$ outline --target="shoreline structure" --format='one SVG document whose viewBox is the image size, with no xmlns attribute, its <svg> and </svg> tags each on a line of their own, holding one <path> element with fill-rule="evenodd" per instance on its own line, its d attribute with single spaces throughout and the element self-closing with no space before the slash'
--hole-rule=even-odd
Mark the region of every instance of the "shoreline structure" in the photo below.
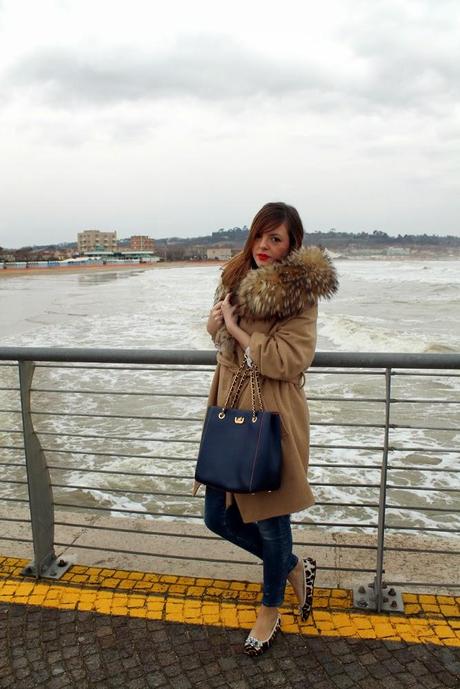
<svg viewBox="0 0 460 689">
<path fill-rule="evenodd" d="M 209 265 L 214 266 L 224 265 L 225 261 L 211 260 L 202 260 L 190 261 L 186 260 L 180 261 L 141 263 L 119 263 L 97 264 L 71 266 L 73 265 L 25 268 L 5 268 L 0 271 L 0 278 L 5 277 L 26 276 L 55 273 L 53 274 L 83 273 L 88 271 L 133 270 L 143 270 L 172 268 Z"/>
</svg>

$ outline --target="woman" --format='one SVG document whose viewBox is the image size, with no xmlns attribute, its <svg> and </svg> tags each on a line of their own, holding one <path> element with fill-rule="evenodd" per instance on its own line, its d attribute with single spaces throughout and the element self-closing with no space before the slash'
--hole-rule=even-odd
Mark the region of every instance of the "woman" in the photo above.
<svg viewBox="0 0 460 689">
<path fill-rule="evenodd" d="M 302 619 L 307 619 L 311 609 L 316 563 L 312 558 L 301 560 L 292 553 L 290 514 L 313 505 L 315 501 L 306 477 L 309 441 L 308 412 L 303 386 L 303 372 L 313 361 L 316 341 L 317 302 L 320 297 L 330 297 L 338 289 L 335 271 L 327 255 L 318 247 L 302 248 L 303 225 L 296 209 L 284 203 L 268 203 L 255 215 L 244 250 L 229 261 L 224 268 L 207 328 L 218 349 L 217 364 L 208 399 L 209 406 L 223 406 L 235 374 L 244 359 L 259 370 L 265 409 L 280 412 L 282 428 L 282 475 L 280 488 L 275 491 L 251 494 L 229 494 L 207 486 L 206 491 L 204 520 L 209 529 L 257 556 L 263 561 L 263 597 L 256 621 L 244 645 L 244 651 L 250 655 L 262 654 L 272 643 L 280 626 L 279 607 L 283 601 L 286 579 L 290 582 L 297 596 Z M 244 386 L 237 404 L 240 409 L 251 409 L 250 385 Z"/>
</svg>

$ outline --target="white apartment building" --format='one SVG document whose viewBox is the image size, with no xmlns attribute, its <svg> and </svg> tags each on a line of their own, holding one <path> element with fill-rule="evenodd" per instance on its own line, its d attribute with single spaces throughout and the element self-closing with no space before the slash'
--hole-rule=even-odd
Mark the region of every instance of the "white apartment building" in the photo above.
<svg viewBox="0 0 460 689">
<path fill-rule="evenodd" d="M 217 260 L 221 260 L 225 261 L 230 259 L 232 256 L 232 249 L 227 247 L 213 247 L 207 249 L 207 259 L 210 260 L 212 259 Z"/>
</svg>

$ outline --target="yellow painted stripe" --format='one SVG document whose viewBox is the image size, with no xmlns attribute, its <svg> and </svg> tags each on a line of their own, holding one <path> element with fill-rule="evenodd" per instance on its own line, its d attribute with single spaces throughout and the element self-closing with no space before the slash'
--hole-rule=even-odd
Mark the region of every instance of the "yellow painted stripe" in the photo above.
<svg viewBox="0 0 460 689">
<path fill-rule="evenodd" d="M 37 581 L 20 577 L 20 571 L 26 562 L 12 558 L 0 558 L 0 602 L 93 612 L 104 614 L 146 618 L 173 622 L 250 629 L 255 621 L 261 594 L 260 585 L 252 583 L 182 577 L 77 566 L 72 567 L 66 575 L 66 582 Z M 357 611 L 351 608 L 351 591 L 338 589 L 315 589 L 314 610 L 308 622 L 302 624 L 293 612 L 294 599 L 290 595 L 281 611 L 283 632 L 299 633 L 309 636 L 331 636 L 380 639 L 451 646 L 460 646 L 460 618 L 459 599 L 452 597 L 405 594 L 406 612 L 409 605 L 418 609 L 411 614 L 375 613 Z M 437 609 L 429 613 L 427 607 Z"/>
</svg>

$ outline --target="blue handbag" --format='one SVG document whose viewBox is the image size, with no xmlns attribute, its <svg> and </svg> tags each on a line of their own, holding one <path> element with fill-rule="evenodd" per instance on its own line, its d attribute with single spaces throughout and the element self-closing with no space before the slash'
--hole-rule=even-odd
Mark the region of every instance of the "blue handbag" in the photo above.
<svg viewBox="0 0 460 689">
<path fill-rule="evenodd" d="M 244 361 L 235 375 L 223 407 L 212 406 L 208 408 L 204 423 L 195 474 L 196 481 L 222 490 L 237 493 L 253 493 L 276 490 L 280 487 L 282 458 L 281 449 L 281 425 L 279 413 L 264 410 L 260 389 L 259 372 L 253 363 L 250 367 Z M 233 408 L 236 404 L 244 383 L 249 378 L 251 388 L 252 411 Z M 258 407 L 256 411 L 256 397 Z"/>
</svg>

